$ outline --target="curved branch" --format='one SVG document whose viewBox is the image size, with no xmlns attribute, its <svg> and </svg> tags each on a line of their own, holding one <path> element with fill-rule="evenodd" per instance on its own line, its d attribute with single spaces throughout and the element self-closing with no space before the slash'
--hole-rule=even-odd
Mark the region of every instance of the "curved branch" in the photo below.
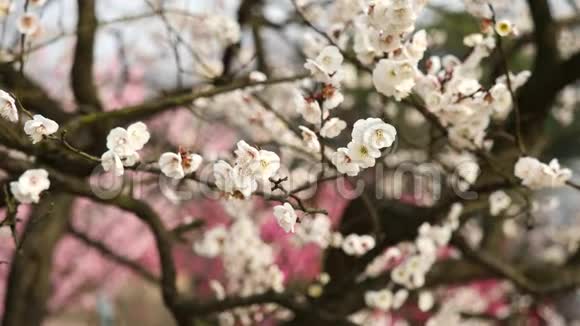
<svg viewBox="0 0 580 326">
<path fill-rule="evenodd" d="M 142 266 L 128 258 L 120 255 L 115 252 L 103 243 L 91 238 L 86 234 L 77 229 L 71 224 L 69 222 L 67 231 L 78 240 L 84 244 L 98 251 L 102 255 L 118 264 L 126 267 L 147 281 L 157 284 L 159 283 L 159 279 L 154 275 Z"/>
<path fill-rule="evenodd" d="M 541 282 L 529 276 L 516 267 L 512 263 L 502 260 L 497 254 L 482 250 L 477 250 L 473 249 L 462 239 L 458 237 L 454 237 L 452 243 L 469 259 L 481 265 L 496 275 L 510 280 L 520 289 L 531 294 L 540 295 L 545 295 L 574 289 L 580 286 L 580 269 L 574 268 L 561 269 L 548 277 L 549 281 Z"/>
<path fill-rule="evenodd" d="M 145 118 L 164 111 L 188 104 L 197 99 L 202 98 L 206 98 L 233 91 L 259 85 L 272 85 L 276 84 L 296 81 L 307 77 L 308 75 L 303 74 L 299 75 L 257 82 L 248 82 L 247 79 L 237 80 L 226 86 L 217 87 L 206 91 L 192 92 L 183 93 L 151 100 L 151 99 L 141 104 L 122 108 L 113 111 L 103 112 L 96 112 L 82 116 L 71 121 L 65 128 L 70 132 L 89 125 L 95 125 L 100 123 L 113 121 L 118 124 Z"/>
</svg>

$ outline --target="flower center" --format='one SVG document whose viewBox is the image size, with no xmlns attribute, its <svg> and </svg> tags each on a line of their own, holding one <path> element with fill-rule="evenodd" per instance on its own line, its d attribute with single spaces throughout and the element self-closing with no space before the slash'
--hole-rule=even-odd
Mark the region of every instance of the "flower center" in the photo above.
<svg viewBox="0 0 580 326">
<path fill-rule="evenodd" d="M 359 151 L 360 153 L 363 157 L 368 155 L 368 150 L 366 146 L 360 146 Z"/>
</svg>

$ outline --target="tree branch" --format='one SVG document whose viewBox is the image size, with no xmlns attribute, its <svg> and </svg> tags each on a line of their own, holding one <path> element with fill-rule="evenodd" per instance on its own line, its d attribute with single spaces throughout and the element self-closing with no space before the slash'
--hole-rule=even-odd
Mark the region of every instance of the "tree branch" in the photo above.
<svg viewBox="0 0 580 326">
<path fill-rule="evenodd" d="M 214 88 L 206 91 L 192 92 L 183 93 L 156 99 L 148 100 L 142 104 L 121 108 L 117 110 L 105 112 L 96 112 L 82 116 L 71 121 L 65 128 L 70 132 L 89 125 L 93 125 L 113 121 L 117 124 L 121 124 L 139 119 L 146 118 L 158 113 L 184 105 L 188 104 L 197 99 L 202 98 L 206 98 L 233 91 L 233 90 L 242 89 L 258 85 L 271 85 L 295 81 L 305 78 L 309 75 L 302 74 L 294 76 L 280 78 L 257 82 L 250 82 L 246 79 L 237 80 L 228 85 Z"/>
<path fill-rule="evenodd" d="M 46 306 L 51 290 L 50 274 L 52 267 L 52 257 L 56 244 L 65 232 L 70 206 L 72 202 L 71 196 L 60 193 L 46 199 L 38 206 L 34 210 L 25 230 L 23 237 L 25 241 L 21 240 L 20 249 L 15 252 L 7 283 L 7 289 L 5 297 L 5 306 L 2 326 L 40 325 L 46 313 Z"/>
<path fill-rule="evenodd" d="M 511 262 L 503 261 L 497 253 L 492 253 L 485 250 L 476 250 L 471 248 L 464 240 L 459 237 L 452 238 L 452 244 L 459 248 L 467 258 L 481 265 L 497 276 L 509 279 L 520 289 L 531 294 L 540 295 L 544 295 L 571 290 L 580 286 L 580 269 L 576 268 L 560 269 L 547 277 L 548 281 L 544 282 L 540 282 L 515 267 Z"/>
<path fill-rule="evenodd" d="M 98 25 L 95 10 L 96 0 L 77 0 L 78 11 L 77 34 L 77 40 L 74 53 L 74 59 L 71 72 L 71 84 L 74 95 L 81 112 L 85 112 L 102 111 L 102 106 L 97 94 L 97 90 L 94 79 L 93 66 L 95 36 Z"/>
<path fill-rule="evenodd" d="M 84 244 L 98 251 L 103 256 L 113 261 L 118 264 L 126 267 L 147 281 L 157 284 L 159 283 L 159 279 L 154 275 L 142 266 L 128 258 L 120 255 L 115 252 L 103 243 L 91 238 L 86 234 L 77 229 L 70 223 L 67 225 L 67 231 L 78 240 Z"/>
</svg>

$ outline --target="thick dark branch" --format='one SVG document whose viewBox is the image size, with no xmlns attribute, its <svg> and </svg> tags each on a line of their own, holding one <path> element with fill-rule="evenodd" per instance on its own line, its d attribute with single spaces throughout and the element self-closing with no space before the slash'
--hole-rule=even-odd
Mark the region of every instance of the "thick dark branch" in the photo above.
<svg viewBox="0 0 580 326">
<path fill-rule="evenodd" d="M 568 85 L 577 81 L 580 77 L 580 51 L 548 70 L 541 71 L 534 74 L 521 90 L 518 96 L 518 101 L 523 113 L 523 131 L 532 137 L 540 135 L 537 130 L 542 130 L 546 118 L 560 91 Z"/>
<path fill-rule="evenodd" d="M 103 243 L 91 238 L 86 234 L 76 229 L 73 225 L 69 223 L 68 228 L 68 232 L 78 240 L 84 244 L 98 251 L 102 255 L 118 264 L 126 267 L 132 271 L 146 280 L 156 284 L 158 284 L 159 280 L 158 278 L 142 266 L 128 258 L 123 256 L 116 253 L 111 249 Z"/>
<path fill-rule="evenodd" d="M 528 81 L 522 88 L 519 93 L 518 102 L 519 107 L 522 108 L 522 124 L 525 142 L 533 145 L 535 141 L 530 134 L 532 132 L 537 133 L 537 130 L 541 130 L 544 119 L 554 100 L 555 96 L 552 92 L 547 92 L 546 88 L 553 84 L 552 78 L 553 70 L 557 63 L 558 57 L 556 39 L 556 29 L 550 8 L 548 0 L 528 0 L 528 4 L 534 25 L 533 38 L 536 50 L 532 75 Z"/>
<path fill-rule="evenodd" d="M 59 189 L 65 192 L 90 199 L 94 201 L 109 205 L 115 206 L 121 209 L 134 214 L 148 226 L 154 237 L 159 257 L 159 262 L 161 269 L 161 276 L 160 281 L 163 299 L 166 306 L 173 314 L 179 326 L 185 325 L 189 325 L 188 317 L 178 312 L 176 309 L 179 298 L 176 286 L 176 272 L 172 252 L 171 235 L 167 230 L 157 213 L 145 202 L 126 195 L 121 195 L 110 200 L 104 199 L 95 195 L 90 187 L 85 181 L 62 173 L 54 169 L 46 168 L 49 173 L 51 181 L 51 189 Z M 17 160 L 8 159 L 0 161 L 0 168 L 15 174 L 19 174 L 28 169 L 33 167 L 33 163 Z"/>
<path fill-rule="evenodd" d="M 580 52 L 577 52 L 569 58 L 561 63 L 557 72 L 555 73 L 558 77 L 553 88 L 553 90 L 556 94 L 562 89 L 568 85 L 580 79 Z"/>
<path fill-rule="evenodd" d="M 171 235 L 180 241 L 186 242 L 186 237 L 185 239 L 184 235 L 192 231 L 197 230 L 201 228 L 205 225 L 205 221 L 201 220 L 194 220 L 194 221 L 176 226 L 176 227 L 170 230 Z"/>
<path fill-rule="evenodd" d="M 13 92 L 22 105 L 31 111 L 60 122 L 64 122 L 70 119 L 72 115 L 63 111 L 61 106 L 55 99 L 51 98 L 45 90 L 36 82 L 25 75 L 21 75 L 20 72 L 15 69 L 13 65 L 8 64 L 0 65 L 0 81 L 4 90 Z"/>
<path fill-rule="evenodd" d="M 3 319 L 1 324 L 6 326 L 41 325 L 47 310 L 47 304 L 51 291 L 51 283 L 50 274 L 52 267 L 53 252 L 58 241 L 64 234 L 72 200 L 71 196 L 63 194 L 54 194 L 42 202 L 34 210 L 21 239 L 20 249 L 14 255 L 7 283 L 7 289 L 4 302 L 5 306 Z"/>
<path fill-rule="evenodd" d="M 243 28 L 246 23 L 250 20 L 252 16 L 252 12 L 255 6 L 259 4 L 262 0 L 242 0 L 238 9 L 237 18 L 240 28 Z M 240 43 L 236 43 L 229 46 L 225 49 L 222 58 L 223 65 L 224 69 L 222 75 L 220 79 L 227 80 L 230 76 L 233 61 L 240 47 Z"/>
<path fill-rule="evenodd" d="M 77 0 L 78 10 L 77 39 L 71 73 L 71 80 L 73 92 L 80 111 L 85 112 L 101 111 L 102 107 L 98 97 L 94 79 L 93 64 L 95 37 L 98 25 L 95 10 L 96 0 Z"/>
<path fill-rule="evenodd" d="M 473 249 L 462 239 L 458 237 L 454 237 L 452 243 L 461 250 L 465 257 L 475 262 L 480 264 L 491 272 L 496 275 L 510 280 L 520 289 L 531 294 L 540 295 L 546 295 L 576 289 L 580 284 L 580 269 L 573 267 L 559 270 L 550 275 L 538 275 L 533 278 L 515 266 L 510 262 L 502 260 L 498 254 L 482 250 Z M 539 281 L 540 277 L 546 279 L 545 281 Z"/>
<path fill-rule="evenodd" d="M 534 65 L 534 71 L 538 71 L 546 68 L 554 64 L 557 60 L 558 55 L 557 48 L 557 40 L 556 33 L 557 27 L 552 16 L 548 0 L 528 0 L 528 3 L 534 24 L 534 40 L 537 52 L 536 59 Z"/>
<path fill-rule="evenodd" d="M 237 297 L 227 298 L 210 302 L 200 303 L 189 300 L 185 300 L 179 304 L 179 309 L 189 314 L 196 315 L 208 315 L 234 309 L 241 307 L 245 307 L 258 304 L 263 304 L 274 303 L 290 310 L 297 316 L 307 318 L 311 318 L 335 325 L 356 325 L 335 312 L 326 311 L 318 309 L 307 303 L 300 303 L 289 294 L 285 293 L 267 292 L 266 293 L 243 297 Z"/>
<path fill-rule="evenodd" d="M 258 85 L 271 85 L 281 83 L 296 81 L 307 77 L 307 75 L 298 75 L 294 76 L 274 79 L 258 82 L 250 82 L 246 79 L 237 80 L 228 85 L 214 88 L 206 91 L 181 93 L 176 95 L 168 96 L 156 99 L 151 99 L 141 104 L 122 108 L 114 111 L 102 112 L 97 112 L 85 115 L 72 121 L 65 128 L 71 132 L 85 126 L 98 124 L 113 121 L 117 124 L 121 124 L 139 119 L 143 119 L 164 111 L 186 105 L 199 98 L 206 98 L 236 90 Z"/>
</svg>

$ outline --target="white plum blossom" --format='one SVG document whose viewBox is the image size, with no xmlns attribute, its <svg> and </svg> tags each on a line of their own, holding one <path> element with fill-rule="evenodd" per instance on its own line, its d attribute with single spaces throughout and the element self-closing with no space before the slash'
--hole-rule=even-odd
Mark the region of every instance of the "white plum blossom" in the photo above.
<svg viewBox="0 0 580 326">
<path fill-rule="evenodd" d="M 322 118 L 326 118 L 328 115 L 328 111 L 325 109 L 324 114 L 320 106 L 319 102 L 314 99 L 309 98 L 305 98 L 300 92 L 297 92 L 294 98 L 294 104 L 295 102 L 297 112 L 301 115 L 304 120 L 312 124 L 320 124 Z"/>
<path fill-rule="evenodd" d="M 550 161 L 549 165 L 541 162 L 535 158 L 531 157 L 520 157 L 514 166 L 514 175 L 522 180 L 522 184 L 532 189 L 536 189 L 562 186 L 572 177 L 572 170 L 565 168 L 561 168 L 557 159 Z"/>
<path fill-rule="evenodd" d="M 1 117 L 11 122 L 17 122 L 19 118 L 17 108 L 15 103 L 15 99 L 6 91 L 0 90 L 0 117 Z"/>
<path fill-rule="evenodd" d="M 331 158 L 332 162 L 336 167 L 339 173 L 346 174 L 350 176 L 356 176 L 360 171 L 360 166 L 349 156 L 348 148 L 340 148 L 333 154 Z"/>
<path fill-rule="evenodd" d="M 322 108 L 326 111 L 323 112 L 327 113 L 327 110 L 331 110 L 339 106 L 344 100 L 344 96 L 339 90 L 334 87 L 330 85 L 326 86 L 323 92 L 324 98 L 324 100 L 322 104 Z"/>
<path fill-rule="evenodd" d="M 201 256 L 211 258 L 215 257 L 219 255 L 223 249 L 224 242 L 227 236 L 227 231 L 224 226 L 220 226 L 212 228 L 203 234 L 203 238 L 193 243 L 193 248 L 194 252 Z"/>
<path fill-rule="evenodd" d="M 150 140 L 150 134 L 146 125 L 142 122 L 137 122 L 130 125 L 127 129 L 120 127 L 113 128 L 107 136 L 106 145 L 108 151 L 103 154 L 101 158 L 101 163 L 105 171 L 110 171 L 112 170 L 119 176 L 123 175 L 124 171 L 123 166 L 133 166 L 139 161 L 140 155 L 136 152 L 144 148 L 143 147 Z M 123 165 L 119 165 L 119 159 Z"/>
<path fill-rule="evenodd" d="M 10 189 L 15 199 L 23 204 L 38 203 L 40 199 L 40 193 L 50 188 L 50 181 L 48 178 L 48 172 L 43 169 L 32 169 L 26 171 L 20 176 L 18 180 L 10 183 Z"/>
<path fill-rule="evenodd" d="M 380 157 L 380 150 L 374 149 L 363 143 L 359 143 L 352 140 L 347 146 L 348 152 L 348 156 L 351 159 L 362 168 L 374 167 L 376 158 Z"/>
<path fill-rule="evenodd" d="M 428 311 L 434 306 L 435 300 L 434 295 L 429 291 L 422 291 L 419 293 L 418 300 L 418 306 L 420 310 L 424 312 Z"/>
<path fill-rule="evenodd" d="M 267 180 L 276 174 L 280 167 L 280 159 L 278 155 L 272 151 L 260 150 L 251 146 L 242 140 L 237 143 L 237 148 L 235 152 L 237 158 L 236 163 L 249 171 L 258 179 L 263 180 Z"/>
<path fill-rule="evenodd" d="M 323 248 L 327 248 L 330 244 L 332 227 L 332 223 L 328 216 L 324 214 L 316 214 L 313 218 L 309 218 L 302 221 L 301 222 L 300 228 L 296 230 L 296 234 L 298 239 L 300 239 L 304 243 L 314 243 Z"/>
<path fill-rule="evenodd" d="M 205 27 L 209 30 L 211 36 L 213 37 L 225 46 L 239 42 L 241 35 L 241 30 L 239 25 L 236 20 L 231 17 L 227 15 L 216 14 L 207 16 Z"/>
<path fill-rule="evenodd" d="M 250 81 L 255 82 L 263 82 L 267 80 L 267 75 L 260 71 L 253 71 L 249 73 L 248 77 Z"/>
<path fill-rule="evenodd" d="M 225 194 L 232 197 L 244 199 L 249 197 L 257 188 L 257 181 L 249 170 L 239 165 L 233 166 L 222 160 L 213 165 L 213 172 L 216 186 Z"/>
<path fill-rule="evenodd" d="M 33 144 L 40 142 L 46 136 L 52 135 L 58 131 L 59 125 L 54 121 L 50 119 L 46 118 L 41 115 L 34 115 L 32 120 L 29 120 L 25 123 L 24 128 L 25 133 L 31 138 Z"/>
<path fill-rule="evenodd" d="M 411 92 L 415 84 L 416 67 L 408 60 L 403 60 L 383 59 L 378 62 L 373 71 L 373 82 L 377 90 L 384 95 L 393 97 L 397 100 L 400 100 L 408 96 Z"/>
<path fill-rule="evenodd" d="M 497 216 L 503 211 L 509 208 L 512 202 L 511 198 L 502 190 L 494 191 L 489 197 L 490 211 L 491 216 Z"/>
<path fill-rule="evenodd" d="M 498 20 L 495 24 L 495 30 L 498 35 L 502 37 L 504 37 L 508 36 L 513 33 L 514 33 L 514 29 L 513 25 L 510 21 L 503 19 L 502 20 Z"/>
<path fill-rule="evenodd" d="M 106 152 L 101 156 L 101 164 L 104 170 L 107 172 L 113 171 L 117 176 L 122 176 L 124 173 L 124 165 L 119 155 L 114 151 L 110 150 Z"/>
<path fill-rule="evenodd" d="M 233 151 L 236 156 L 236 163 L 243 166 L 247 166 L 253 161 L 257 159 L 259 155 L 259 150 L 256 148 L 250 145 L 246 142 L 244 140 L 241 140 L 236 144 L 237 148 Z"/>
<path fill-rule="evenodd" d="M 286 232 L 290 232 L 295 233 L 295 225 L 298 219 L 297 215 L 292 205 L 288 203 L 284 203 L 283 205 L 278 205 L 273 208 L 274 214 L 277 222 L 282 229 Z"/>
<path fill-rule="evenodd" d="M 340 173 L 344 173 L 353 176 L 359 173 L 361 168 L 368 168 L 374 166 L 376 159 L 381 156 L 381 149 L 391 146 L 396 138 L 396 129 L 391 125 L 377 118 L 360 119 L 354 124 L 352 134 L 352 140 L 347 144 L 347 148 L 339 148 L 332 156 L 332 163 L 336 166 Z"/>
<path fill-rule="evenodd" d="M 327 84 L 338 85 L 342 79 L 341 71 L 339 70 L 343 61 L 343 57 L 339 49 L 334 46 L 327 46 L 321 51 L 315 59 L 308 59 L 304 66 L 305 68 L 309 70 L 314 80 Z"/>
<path fill-rule="evenodd" d="M 320 135 L 323 137 L 328 138 L 333 138 L 338 136 L 341 132 L 343 130 L 347 127 L 346 122 L 340 119 L 335 117 L 330 119 L 326 121 L 320 131 Z"/>
<path fill-rule="evenodd" d="M 0 0 L 0 18 L 4 18 L 10 14 L 15 8 L 15 2 L 11 0 Z"/>
<path fill-rule="evenodd" d="M 456 85 L 457 91 L 461 94 L 465 96 L 469 96 L 475 93 L 480 90 L 481 86 L 477 80 L 470 78 L 464 78 L 458 80 Z"/>
<path fill-rule="evenodd" d="M 400 289 L 394 293 L 392 308 L 397 309 L 401 307 L 405 302 L 407 299 L 409 295 L 409 291 L 405 289 Z"/>
<path fill-rule="evenodd" d="M 275 256 L 271 245 L 261 239 L 258 224 L 248 217 L 238 217 L 228 226 L 218 226 L 208 231 L 201 240 L 194 243 L 194 250 L 197 254 L 207 257 L 220 257 L 224 268 L 225 284 L 227 295 L 235 293 L 244 296 L 263 293 L 269 290 L 280 292 L 284 290 L 284 276 L 275 261 Z"/>
<path fill-rule="evenodd" d="M 321 146 L 317 136 L 313 131 L 308 128 L 304 126 L 299 126 L 303 140 L 309 150 L 313 152 L 317 152 L 320 151 Z"/>
<path fill-rule="evenodd" d="M 480 33 L 471 33 L 473 34 L 466 35 L 463 39 L 463 44 L 466 46 L 470 47 L 474 47 L 484 42 L 484 36 Z"/>
<path fill-rule="evenodd" d="M 133 150 L 137 151 L 141 150 L 144 146 L 150 139 L 150 134 L 146 125 L 142 122 L 137 122 L 130 125 L 127 129 L 128 138 Z"/>
<path fill-rule="evenodd" d="M 160 156 L 159 163 L 160 168 L 163 174 L 170 178 L 177 179 L 182 179 L 187 175 L 196 171 L 200 166 L 202 161 L 202 157 L 200 155 L 183 151 L 178 152 L 180 153 L 176 153 L 168 152 L 164 153 Z"/>
<path fill-rule="evenodd" d="M 462 211 L 462 206 L 459 204 L 454 204 L 451 209 L 445 221 L 440 225 L 431 225 L 427 223 L 423 223 L 419 228 L 417 237 L 415 241 L 416 252 L 408 257 L 391 271 L 391 278 L 394 283 L 402 285 L 409 289 L 415 289 L 423 286 L 425 282 L 427 272 L 436 261 L 438 249 L 447 245 L 451 238 L 452 232 L 459 227 L 459 217 Z M 394 304 L 395 308 L 398 305 Z"/>
<path fill-rule="evenodd" d="M 386 147 L 390 147 L 396 139 L 396 129 L 391 125 L 386 123 L 378 118 L 368 118 L 368 119 L 356 121 L 353 127 L 352 138 L 355 142 L 367 145 L 369 147 L 375 150 L 379 150 Z"/>
<path fill-rule="evenodd" d="M 36 33 L 40 30 L 40 23 L 38 15 L 34 13 L 29 12 L 23 14 L 18 20 L 18 31 L 25 35 L 30 36 Z"/>
<path fill-rule="evenodd" d="M 30 0 L 30 4 L 34 6 L 40 7 L 44 5 L 47 1 L 48 0 Z"/>
<path fill-rule="evenodd" d="M 334 73 L 339 70 L 343 61 L 343 57 L 340 51 L 337 47 L 333 46 L 326 46 L 316 58 L 316 63 L 321 66 L 323 70 L 330 74 Z"/>
<path fill-rule="evenodd" d="M 279 156 L 275 153 L 271 151 L 264 150 L 260 150 L 259 153 L 258 158 L 251 163 L 250 168 L 253 172 L 256 177 L 262 180 L 267 180 L 275 175 L 279 170 L 281 165 Z"/>
<path fill-rule="evenodd" d="M 140 157 L 139 153 L 135 152 L 133 152 L 124 158 L 123 163 L 124 166 L 127 167 L 131 167 L 138 163 L 140 159 Z"/>
<path fill-rule="evenodd" d="M 508 88 L 505 84 L 499 83 L 491 88 L 489 92 L 493 101 L 491 105 L 493 110 L 492 117 L 498 120 L 505 120 L 509 114 L 511 110 L 512 106 L 512 98 Z"/>
<path fill-rule="evenodd" d="M 166 152 L 161 155 L 159 159 L 159 165 L 162 173 L 168 177 L 176 179 L 181 179 L 186 175 L 183 169 L 181 155 L 174 153 L 170 152 Z"/>
<path fill-rule="evenodd" d="M 136 122 L 128 127 L 127 129 L 120 127 L 115 128 L 110 131 L 107 137 L 107 148 L 116 152 L 122 158 L 129 156 L 135 152 L 141 150 L 150 138 L 150 134 L 145 124 L 141 122 Z"/>
<path fill-rule="evenodd" d="M 368 235 L 348 234 L 350 235 L 346 236 L 342 242 L 342 249 L 347 255 L 356 256 L 361 256 L 374 248 L 376 244 L 375 240 L 372 236 Z"/>
<path fill-rule="evenodd" d="M 373 308 L 385 311 L 387 311 L 391 309 L 393 302 L 393 298 L 394 296 L 390 289 L 383 289 L 376 291 L 367 291 L 364 296 L 365 302 L 367 306 Z"/>
<path fill-rule="evenodd" d="M 275 175 L 280 168 L 280 158 L 276 153 L 265 150 L 259 150 L 242 140 L 237 143 L 237 148 L 235 151 L 236 158 L 234 166 L 222 160 L 214 164 L 214 176 L 216 180 L 216 186 L 227 195 L 237 198 L 247 198 L 257 189 L 258 181 L 265 182 Z"/>
<path fill-rule="evenodd" d="M 107 137 L 107 141 L 106 145 L 108 149 L 114 151 L 120 156 L 124 156 L 128 155 L 134 151 L 133 144 L 131 144 L 127 130 L 121 127 L 116 127 L 110 131 Z"/>
</svg>

